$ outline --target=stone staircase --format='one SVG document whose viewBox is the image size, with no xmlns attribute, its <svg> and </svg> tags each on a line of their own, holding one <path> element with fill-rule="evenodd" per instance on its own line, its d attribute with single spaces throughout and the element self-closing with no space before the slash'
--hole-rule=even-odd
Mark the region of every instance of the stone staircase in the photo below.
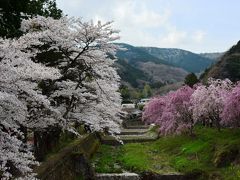
<svg viewBox="0 0 240 180">
<path fill-rule="evenodd" d="M 131 121 L 130 123 L 124 124 L 124 127 L 122 127 L 121 132 L 118 136 L 123 142 L 124 143 L 133 143 L 137 142 L 139 143 L 144 142 L 155 141 L 158 137 L 157 133 L 153 131 L 151 131 L 152 127 L 153 126 L 149 126 L 145 125 L 140 121 L 139 122 L 135 121 Z M 184 175 L 176 173 L 170 174 L 156 174 L 149 172 L 138 174 L 130 172 L 125 172 L 123 173 L 102 173 L 96 174 L 96 179 L 103 180 L 153 180 L 157 179 L 162 180 L 187 180 L 185 179 L 194 180 L 198 178 L 194 176 L 192 176 Z M 121 145 L 121 143 L 111 136 L 102 136 L 102 142 L 103 144 L 114 145 Z"/>
<path fill-rule="evenodd" d="M 124 129 L 147 129 L 150 127 L 147 125 L 129 125 L 123 128 Z"/>
<path fill-rule="evenodd" d="M 153 141 L 157 139 L 157 133 L 153 132 L 150 131 L 151 127 L 152 126 L 145 125 L 142 121 L 138 120 L 133 120 L 126 123 L 125 122 L 124 127 L 122 127 L 121 132 L 118 136 L 123 143 L 127 143 L 144 142 Z M 120 145 L 121 143 L 114 138 L 115 137 L 107 136 L 102 136 L 102 142 L 103 144 L 114 145 Z"/>
<path fill-rule="evenodd" d="M 148 132 L 148 129 L 149 127 L 145 128 L 138 128 L 140 129 L 135 128 L 123 129 L 125 128 L 121 129 L 121 134 L 119 135 L 140 135 L 144 134 Z"/>
</svg>

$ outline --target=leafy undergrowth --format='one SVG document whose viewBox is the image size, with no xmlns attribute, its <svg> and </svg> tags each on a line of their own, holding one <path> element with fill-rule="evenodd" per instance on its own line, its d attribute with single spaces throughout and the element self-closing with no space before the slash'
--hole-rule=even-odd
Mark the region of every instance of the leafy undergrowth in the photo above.
<svg viewBox="0 0 240 180">
<path fill-rule="evenodd" d="M 92 162 L 97 172 L 102 173 L 114 173 L 128 171 L 140 173 L 145 172 L 150 172 L 164 174 L 176 174 L 181 173 L 185 174 L 194 173 L 200 173 L 203 179 L 240 179 L 240 160 L 239 156 L 240 152 L 240 130 L 234 129 L 223 129 L 219 132 L 215 129 L 200 127 L 195 128 L 195 136 L 191 137 L 186 135 L 171 136 L 163 137 L 153 142 L 139 143 L 132 143 L 114 147 L 115 146 L 102 145 L 98 152 L 92 160 Z"/>
</svg>

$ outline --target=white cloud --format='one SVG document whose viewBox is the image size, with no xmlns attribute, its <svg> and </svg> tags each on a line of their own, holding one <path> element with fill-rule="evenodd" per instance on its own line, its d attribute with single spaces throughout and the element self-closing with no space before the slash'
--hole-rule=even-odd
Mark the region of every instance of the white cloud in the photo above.
<svg viewBox="0 0 240 180">
<path fill-rule="evenodd" d="M 147 1 L 127 0 L 122 1 L 113 1 L 107 10 L 106 7 L 96 10 L 96 14 L 99 14 L 93 19 L 105 21 L 113 19 L 116 28 L 121 30 L 120 37 L 121 35 L 121 42 L 131 43 L 132 45 L 145 46 L 172 47 L 183 48 L 190 44 L 203 42 L 205 33 L 201 30 L 189 32 L 190 31 L 179 30 L 176 26 L 172 25 L 171 20 L 171 8 L 165 7 L 160 8 L 157 12 L 147 7 Z"/>
<path fill-rule="evenodd" d="M 204 38 L 206 34 L 204 31 L 201 30 L 197 30 L 199 31 L 195 31 L 193 34 L 193 35 L 192 39 L 196 42 L 199 43 L 203 42 Z"/>
<path fill-rule="evenodd" d="M 125 1 L 116 3 L 115 8 L 112 9 L 112 16 L 116 22 L 123 25 L 124 26 L 129 25 L 130 27 L 145 28 L 153 28 L 160 27 L 169 21 L 168 20 L 168 19 L 171 13 L 169 9 L 163 9 L 161 13 L 153 11 L 147 8 L 146 4 L 142 1 L 141 3 L 137 1 L 129 0 L 130 1 Z"/>
<path fill-rule="evenodd" d="M 206 33 L 201 30 L 189 30 L 181 29 L 172 23 L 171 19 L 173 14 L 171 6 L 159 6 L 158 8 L 154 8 L 149 6 L 149 1 L 145 0 L 139 1 L 141 0 L 101 0 L 103 1 L 91 0 L 86 1 L 80 0 L 72 0 L 69 2 L 66 0 L 57 0 L 57 2 L 60 6 L 59 7 L 64 10 L 67 14 L 77 16 L 83 17 L 84 20 L 88 20 L 92 19 L 96 22 L 100 20 L 104 22 L 114 20 L 114 27 L 120 30 L 121 42 L 129 43 L 130 44 L 140 46 L 174 47 L 178 48 L 193 49 L 204 42 Z"/>
<path fill-rule="evenodd" d="M 70 0 L 72 1 L 66 0 L 55 0 L 57 1 L 57 5 L 61 10 L 62 8 L 63 12 L 69 15 L 74 16 L 79 16 L 79 14 L 78 14 L 80 9 L 84 6 L 84 0 Z"/>
<path fill-rule="evenodd" d="M 179 31 L 175 29 L 176 30 L 172 30 L 166 34 L 166 36 L 161 39 L 162 44 L 164 44 L 168 46 L 168 47 L 171 46 L 176 46 L 181 43 L 187 39 L 187 32 L 181 31 Z"/>
</svg>

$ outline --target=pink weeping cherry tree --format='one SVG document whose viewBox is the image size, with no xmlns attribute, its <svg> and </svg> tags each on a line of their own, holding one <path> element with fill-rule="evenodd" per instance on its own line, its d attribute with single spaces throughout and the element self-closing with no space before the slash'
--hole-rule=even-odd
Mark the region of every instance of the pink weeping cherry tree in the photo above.
<svg viewBox="0 0 240 180">
<path fill-rule="evenodd" d="M 222 113 L 224 105 L 224 101 L 226 98 L 229 92 L 231 91 L 233 84 L 230 80 L 226 79 L 227 80 L 213 79 L 209 79 L 208 81 L 208 85 L 199 85 L 196 89 L 192 95 L 191 100 L 192 107 L 191 105 L 191 107 L 193 115 L 193 119 L 195 123 L 200 121 L 203 125 L 214 126 L 220 129 L 221 126 L 220 121 L 221 121 L 220 114 Z"/>
<path fill-rule="evenodd" d="M 224 103 L 224 107 L 222 112 L 220 116 L 221 118 L 221 123 L 223 126 L 234 127 L 239 127 L 240 125 L 240 84 L 239 84 L 235 87 L 234 87 L 232 91 L 226 97 Z"/>
<path fill-rule="evenodd" d="M 149 124 L 154 123 L 156 123 L 161 117 L 163 113 L 164 108 L 166 105 L 166 103 L 165 96 L 158 96 L 160 97 L 156 97 L 152 99 L 151 100 L 145 107 L 144 110 L 143 115 L 142 117 L 145 122 Z"/>
<path fill-rule="evenodd" d="M 220 130 L 221 126 L 234 127 L 239 127 L 240 123 L 239 118 L 240 120 L 240 84 L 235 85 L 228 79 L 224 80 L 209 78 L 207 85 L 199 84 L 193 88 L 187 87 L 189 86 L 184 86 L 177 90 L 178 91 L 171 92 L 163 96 L 153 98 L 144 109 L 143 120 L 147 123 L 154 123 L 160 126 L 160 132 L 165 135 L 166 134 L 172 134 L 177 133 L 188 132 L 193 133 L 193 126 L 198 123 L 204 125 L 218 128 Z"/>
<path fill-rule="evenodd" d="M 144 111 L 143 116 L 143 120 L 148 123 L 154 123 L 160 126 L 160 133 L 164 135 L 171 134 L 177 134 L 187 132 L 191 134 L 192 134 L 192 131 L 194 123 L 192 119 L 192 113 L 190 109 L 191 104 L 190 99 L 190 98 L 194 91 L 195 90 L 188 86 L 184 86 L 177 90 L 178 91 L 171 92 L 164 96 L 157 97 L 151 100 L 145 108 Z"/>
</svg>

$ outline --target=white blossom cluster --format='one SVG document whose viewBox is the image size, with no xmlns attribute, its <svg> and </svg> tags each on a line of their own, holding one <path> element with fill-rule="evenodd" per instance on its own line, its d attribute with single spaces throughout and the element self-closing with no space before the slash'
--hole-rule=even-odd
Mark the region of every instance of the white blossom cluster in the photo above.
<svg viewBox="0 0 240 180">
<path fill-rule="evenodd" d="M 0 115 L 0 172 L 2 173 L 2 177 L 7 179 L 11 177 L 9 171 L 10 167 L 16 168 L 19 173 L 17 174 L 27 174 L 32 172 L 31 166 L 37 164 L 34 160 L 34 157 L 25 144 L 21 141 L 22 137 L 22 133 L 19 130 L 20 126 L 28 127 L 28 113 L 27 104 L 28 100 L 37 103 L 47 104 L 50 102 L 36 90 L 37 84 L 35 82 L 40 79 L 54 79 L 59 77 L 60 75 L 57 69 L 49 68 L 43 65 L 35 63 L 31 60 L 35 53 L 28 50 L 28 41 L 23 37 L 18 39 L 0 39 Z M 36 125 L 42 123 L 36 121 Z"/>
<path fill-rule="evenodd" d="M 115 50 L 119 47 L 111 43 L 115 40 L 119 38 L 116 31 L 111 28 L 111 22 L 105 24 L 89 22 L 83 22 L 79 19 L 63 17 L 58 20 L 39 16 L 28 20 L 23 20 L 21 30 L 26 33 L 18 39 L 0 39 L 0 144 L 0 176 L 7 179 L 11 177 L 9 166 L 13 166 L 25 177 L 33 177 L 31 166 L 36 164 L 33 155 L 22 141 L 22 132 L 19 130 L 21 126 L 34 130 L 40 130 L 54 125 L 74 131 L 72 124 L 76 122 L 86 124 L 94 131 L 107 131 L 114 134 L 119 132 L 119 126 L 121 122 L 118 116 L 120 109 L 121 100 L 120 93 L 117 92 L 120 78 L 113 67 Z M 59 52 L 63 55 L 55 67 L 49 67 L 47 63 L 42 63 L 34 61 L 38 53 L 42 52 L 39 47 L 48 45 L 47 51 Z M 42 80 L 53 80 L 55 88 L 49 95 L 44 95 L 38 85 Z M 66 78 L 69 74 L 76 76 L 74 79 Z M 65 100 L 59 104 L 58 99 Z"/>
<path fill-rule="evenodd" d="M 119 31 L 112 30 L 111 26 L 111 22 L 104 24 L 99 23 L 95 25 L 91 22 L 82 22 L 81 19 L 70 18 L 64 17 L 59 20 L 55 20 L 51 18 L 37 17 L 32 19 L 23 21 L 21 29 L 27 32 L 37 33 L 40 38 L 41 43 L 50 44 L 50 48 L 47 50 L 52 50 L 63 53 L 63 58 L 59 64 L 59 68 L 68 73 L 79 74 L 79 70 L 86 68 L 90 68 L 91 78 L 93 79 L 89 79 L 86 74 L 90 72 L 88 71 L 81 72 L 81 76 L 74 81 L 70 79 L 57 82 L 58 89 L 51 96 L 52 99 L 59 97 L 63 97 L 70 99 L 74 96 L 75 101 L 72 109 L 67 114 L 66 118 L 70 121 L 86 122 L 93 130 L 100 131 L 107 129 L 112 133 L 117 133 L 119 130 L 120 119 L 116 115 L 120 109 L 120 104 L 121 100 L 120 95 L 117 91 L 119 86 L 119 77 L 113 67 L 114 60 L 110 59 L 109 54 L 114 55 L 115 51 L 118 47 L 111 42 L 119 38 L 116 34 Z M 62 104 L 57 107 L 57 108 L 66 115 L 66 106 Z M 72 66 L 71 67 L 71 63 L 76 65 Z M 80 81 L 82 85 L 78 85 Z"/>
</svg>

